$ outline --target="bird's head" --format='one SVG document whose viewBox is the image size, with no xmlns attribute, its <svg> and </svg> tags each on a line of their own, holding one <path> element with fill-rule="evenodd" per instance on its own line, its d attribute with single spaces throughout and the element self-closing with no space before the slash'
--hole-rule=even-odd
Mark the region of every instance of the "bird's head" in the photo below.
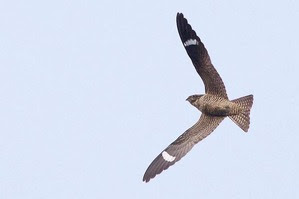
<svg viewBox="0 0 299 199">
<path fill-rule="evenodd" d="M 189 96 L 186 100 L 187 102 L 188 100 L 190 104 L 194 105 L 196 101 L 197 100 L 204 95 L 193 95 Z"/>
</svg>

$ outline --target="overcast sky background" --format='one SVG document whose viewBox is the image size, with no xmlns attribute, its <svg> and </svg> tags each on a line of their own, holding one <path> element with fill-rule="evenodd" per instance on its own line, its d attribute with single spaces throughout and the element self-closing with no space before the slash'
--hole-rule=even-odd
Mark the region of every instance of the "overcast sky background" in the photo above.
<svg viewBox="0 0 299 199">
<path fill-rule="evenodd" d="M 46 1 L 12 1 L 1 1 L 0 11 L 0 198 L 11 199 L 26 199 L 137 198 L 299 198 L 299 174 L 299 134 L 297 126 L 299 122 L 299 36 L 299 2 L 294 0 L 278 1 L 157 1 Z M 204 92 L 204 87 L 180 41 L 175 22 L 176 12 L 183 13 L 207 47 L 213 63 L 220 74 L 226 86 L 230 100 L 249 94 L 254 94 L 254 102 L 251 114 L 251 126 L 247 135 L 228 118 L 221 123 L 214 133 L 194 147 L 192 151 L 178 163 L 146 184 L 142 182 L 143 175 L 150 162 L 167 146 L 197 121 L 201 113 L 184 100 L 190 95 Z"/>
</svg>

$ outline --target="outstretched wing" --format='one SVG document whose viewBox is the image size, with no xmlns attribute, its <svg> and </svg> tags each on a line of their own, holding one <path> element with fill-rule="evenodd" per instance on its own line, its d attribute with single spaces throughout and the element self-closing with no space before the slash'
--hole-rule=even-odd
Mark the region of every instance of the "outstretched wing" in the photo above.
<svg viewBox="0 0 299 199">
<path fill-rule="evenodd" d="M 209 135 L 220 123 L 225 117 L 218 117 L 210 116 L 202 114 L 198 122 L 187 130 L 172 143 L 156 157 L 153 161 L 149 166 L 144 174 L 143 181 L 148 182 L 158 174 L 165 170 L 169 167 L 174 164 L 187 154 L 190 151 L 194 145 Z"/>
<path fill-rule="evenodd" d="M 202 79 L 204 83 L 205 87 L 205 92 L 210 94 L 217 95 L 222 97 L 227 98 L 225 86 L 220 76 L 212 64 L 209 56 L 208 52 L 198 36 L 186 19 L 182 13 L 178 13 L 176 18 L 178 31 L 183 44 L 186 50 L 194 65 L 196 70 Z"/>
</svg>

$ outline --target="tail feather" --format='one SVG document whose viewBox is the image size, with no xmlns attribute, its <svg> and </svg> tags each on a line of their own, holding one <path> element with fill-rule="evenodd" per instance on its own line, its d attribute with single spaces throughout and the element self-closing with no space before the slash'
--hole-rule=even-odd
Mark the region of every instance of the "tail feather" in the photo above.
<svg viewBox="0 0 299 199">
<path fill-rule="evenodd" d="M 236 103 L 239 105 L 243 108 L 243 111 L 237 115 L 235 115 L 229 116 L 231 120 L 239 126 L 243 131 L 247 132 L 249 128 L 250 122 L 250 112 L 253 102 L 253 95 L 247 95 L 249 96 L 245 96 L 231 101 Z"/>
</svg>

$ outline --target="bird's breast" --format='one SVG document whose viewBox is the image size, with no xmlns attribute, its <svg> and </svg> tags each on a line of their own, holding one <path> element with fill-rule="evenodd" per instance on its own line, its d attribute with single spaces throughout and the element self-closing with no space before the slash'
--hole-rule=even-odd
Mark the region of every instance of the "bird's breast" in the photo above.
<svg viewBox="0 0 299 199">
<path fill-rule="evenodd" d="M 234 104 L 228 100 L 217 96 L 204 96 L 198 100 L 197 107 L 201 112 L 207 114 L 207 115 L 222 116 L 228 116 L 234 114 Z"/>
<path fill-rule="evenodd" d="M 228 116 L 230 112 L 230 107 L 228 106 L 224 106 L 220 104 L 216 105 L 218 104 L 205 104 L 202 109 L 202 112 L 208 115 L 223 116 Z"/>
</svg>

